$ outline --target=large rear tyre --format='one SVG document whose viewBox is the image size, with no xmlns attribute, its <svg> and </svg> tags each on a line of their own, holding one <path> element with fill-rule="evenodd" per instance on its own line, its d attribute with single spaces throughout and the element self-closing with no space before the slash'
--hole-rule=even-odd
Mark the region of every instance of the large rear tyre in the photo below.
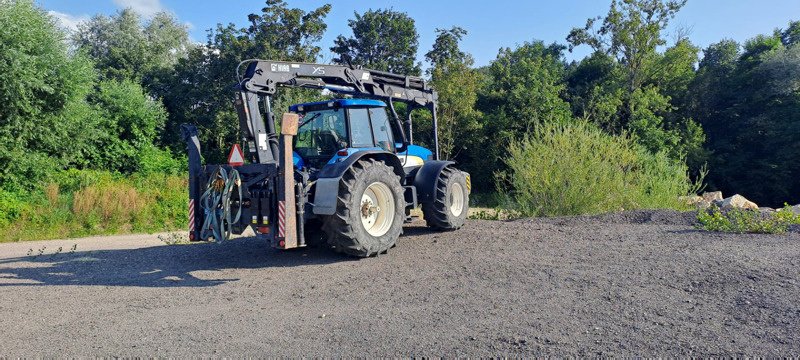
<svg viewBox="0 0 800 360">
<path fill-rule="evenodd" d="M 403 188 L 400 184 L 400 177 L 382 161 L 371 159 L 357 161 L 343 176 L 339 188 L 336 213 L 324 219 L 323 229 L 327 235 L 329 244 L 338 252 L 359 257 L 368 257 L 382 253 L 393 247 L 402 231 L 404 217 L 405 201 Z"/>
<path fill-rule="evenodd" d="M 422 203 L 422 209 L 424 218 L 428 226 L 434 229 L 441 230 L 456 230 L 463 226 L 466 220 L 469 209 L 469 194 L 466 176 L 463 172 L 448 167 L 443 169 L 437 180 L 435 195 L 433 201 Z"/>
</svg>

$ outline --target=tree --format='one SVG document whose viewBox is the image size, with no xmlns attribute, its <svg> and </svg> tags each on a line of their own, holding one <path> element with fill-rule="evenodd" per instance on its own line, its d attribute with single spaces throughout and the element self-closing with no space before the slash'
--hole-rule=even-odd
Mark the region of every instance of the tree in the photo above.
<svg viewBox="0 0 800 360">
<path fill-rule="evenodd" d="M 626 77 L 629 94 L 641 88 L 645 80 L 642 71 L 646 63 L 650 61 L 658 46 L 666 45 L 666 41 L 662 36 L 663 31 L 674 16 L 685 4 L 687 0 L 612 0 L 611 6 L 599 29 L 595 30 L 593 25 L 602 18 L 594 18 L 587 20 L 585 28 L 573 28 L 567 39 L 570 44 L 570 50 L 577 46 L 584 45 L 589 45 L 596 51 L 602 51 L 614 56 L 626 69 Z"/>
<path fill-rule="evenodd" d="M 447 159 L 454 158 L 463 149 L 478 145 L 479 138 L 473 135 L 481 129 L 478 120 L 480 112 L 475 109 L 480 82 L 480 75 L 471 68 L 473 61 L 472 56 L 460 50 L 459 43 L 462 38 L 468 32 L 458 27 L 454 27 L 449 30 L 436 29 L 437 36 L 432 49 L 426 55 L 426 59 L 434 66 L 428 70 L 433 88 L 438 92 L 438 102 L 437 109 L 439 148 L 442 158 Z M 431 126 L 429 122 L 422 122 L 416 127 L 424 129 L 419 133 L 426 134 L 430 132 Z"/>
<path fill-rule="evenodd" d="M 91 63 L 81 55 L 70 55 L 62 33 L 53 19 L 31 1 L 21 0 L 17 1 L 0 1 L 0 92 L 2 103 L 0 107 L 0 187 L 7 189 L 22 189 L 32 187 L 53 171 L 73 162 L 80 161 L 84 148 L 84 120 L 90 111 L 83 100 L 91 90 L 94 79 Z"/>
<path fill-rule="evenodd" d="M 708 147 L 712 154 L 710 164 L 709 183 L 712 188 L 721 190 L 726 193 L 740 193 L 762 205 L 780 206 L 785 202 L 800 202 L 800 168 L 794 160 L 800 153 L 800 138 L 797 134 L 800 125 L 800 45 L 785 46 L 781 32 L 776 32 L 770 35 L 761 35 L 747 41 L 741 54 L 737 43 L 728 40 L 709 46 L 706 50 L 696 78 L 690 86 L 693 116 L 699 120 L 708 134 Z"/>
<path fill-rule="evenodd" d="M 480 147 L 471 149 L 470 159 L 476 185 L 485 188 L 493 188 L 494 181 L 493 174 L 504 169 L 501 158 L 505 156 L 505 148 L 513 140 L 518 140 L 535 129 L 540 124 L 548 122 L 564 123 L 571 120 L 570 106 L 563 98 L 566 88 L 563 80 L 566 73 L 566 68 L 563 58 L 564 47 L 556 44 L 546 45 L 540 41 L 526 43 L 513 50 L 509 48 L 501 49 L 497 57 L 487 69 L 488 78 L 486 86 L 481 90 L 478 100 L 478 108 L 483 114 L 483 141 Z"/>
<path fill-rule="evenodd" d="M 800 21 L 792 21 L 786 29 L 781 32 L 781 39 L 785 47 L 790 47 L 796 44 L 800 43 Z"/>
<path fill-rule="evenodd" d="M 173 16 L 163 12 L 156 14 L 154 18 L 143 26 L 140 16 L 131 9 L 125 9 L 111 17 L 97 15 L 85 23 L 80 24 L 77 31 L 73 36 L 73 41 L 79 50 L 85 52 L 94 60 L 96 68 L 104 79 L 129 80 L 150 83 L 147 78 L 164 69 L 170 70 L 179 59 L 185 57 L 191 46 L 186 27 L 178 22 Z"/>
<path fill-rule="evenodd" d="M 436 29 L 437 36 L 432 48 L 425 56 L 432 66 L 429 73 L 435 68 L 444 66 L 447 62 L 467 63 L 470 67 L 474 61 L 471 56 L 460 49 L 459 44 L 463 38 L 468 32 L 460 27 L 454 26 L 450 29 Z"/>
<path fill-rule="evenodd" d="M 198 125 L 203 152 L 210 156 L 207 160 L 211 162 L 224 161 L 229 145 L 239 140 L 238 131 L 238 119 L 232 106 L 233 92 L 232 86 L 236 83 L 237 65 L 244 59 L 260 58 L 304 62 L 313 62 L 317 60 L 321 49 L 316 45 L 326 30 L 324 18 L 330 10 L 330 5 L 324 5 L 308 12 L 301 9 L 287 7 L 283 0 L 267 0 L 260 14 L 249 14 L 250 26 L 238 29 L 233 23 L 226 26 L 220 25 L 210 31 L 206 44 L 192 49 L 187 57 L 179 60 L 174 71 L 160 83 L 157 95 L 164 102 L 169 114 L 163 141 L 177 151 L 183 151 L 185 145 L 180 136 L 180 124 L 191 123 Z M 275 112 L 284 111 L 292 103 L 320 98 L 319 91 L 296 89 L 282 89 L 273 100 L 272 105 Z"/>
<path fill-rule="evenodd" d="M 167 115 L 161 103 L 151 99 L 140 85 L 129 80 L 106 80 L 99 83 L 96 91 L 88 98 L 93 107 L 96 121 L 94 135 L 91 140 L 93 151 L 88 155 L 90 167 L 101 169 L 131 173 L 139 170 L 139 163 L 142 153 L 148 151 L 153 148 L 158 135 L 162 132 Z"/>
<path fill-rule="evenodd" d="M 657 51 L 660 46 L 666 45 L 663 33 L 669 22 L 685 4 L 687 0 L 614 0 L 607 15 L 603 18 L 589 18 L 584 28 L 574 28 L 567 38 L 571 50 L 580 45 L 588 45 L 594 49 L 593 62 L 606 61 L 605 67 L 599 69 L 612 78 L 598 78 L 588 83 L 580 79 L 586 77 L 591 64 L 584 67 L 578 66 L 580 77 L 573 80 L 582 87 L 569 93 L 581 100 L 576 109 L 596 117 L 600 126 L 615 133 L 630 132 L 652 152 L 666 151 L 674 158 L 688 158 L 693 169 L 698 169 L 705 160 L 706 155 L 702 148 L 705 137 L 700 126 L 687 116 L 685 93 L 693 78 L 698 49 L 685 39 L 680 39 L 663 53 Z M 615 64 L 610 64 L 604 55 L 614 60 Z M 595 24 L 601 20 L 603 25 L 596 29 Z"/>
<path fill-rule="evenodd" d="M 348 21 L 348 25 L 352 30 L 353 34 L 349 39 L 340 34 L 334 41 L 334 46 L 329 49 L 338 56 L 333 59 L 334 63 L 360 65 L 372 69 L 408 75 L 419 75 L 421 70 L 420 64 L 416 61 L 416 55 L 418 48 L 418 36 L 414 20 L 405 13 L 394 11 L 390 9 L 379 9 L 377 10 L 369 10 L 363 14 L 354 13 L 355 18 Z"/>
</svg>

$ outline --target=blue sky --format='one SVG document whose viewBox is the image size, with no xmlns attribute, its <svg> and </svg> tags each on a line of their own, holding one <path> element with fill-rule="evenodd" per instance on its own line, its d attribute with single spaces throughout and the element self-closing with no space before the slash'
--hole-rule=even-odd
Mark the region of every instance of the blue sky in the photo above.
<svg viewBox="0 0 800 360">
<path fill-rule="evenodd" d="M 321 43 L 324 50 L 322 62 L 326 62 L 333 57 L 328 50 L 337 34 L 350 34 L 347 22 L 355 11 L 362 12 L 371 8 L 390 8 L 406 12 L 415 19 L 420 37 L 420 48 L 418 56 L 421 60 L 433 43 L 436 28 L 448 28 L 457 24 L 469 32 L 463 43 L 463 48 L 475 57 L 477 65 L 486 65 L 496 57 L 499 47 L 510 47 L 535 39 L 551 42 L 555 41 L 563 43 L 571 28 L 583 25 L 587 18 L 606 14 L 610 0 L 511 1 L 441 0 L 436 1 L 350 0 L 329 1 L 319 0 L 287 0 L 290 6 L 309 10 L 329 2 L 334 6 L 327 19 L 328 29 Z M 690 39 L 702 48 L 726 37 L 741 42 L 758 34 L 769 33 L 777 27 L 785 27 L 790 20 L 800 20 L 800 0 L 690 0 L 672 23 L 670 32 L 678 28 L 690 29 Z M 125 7 L 132 7 L 146 17 L 162 10 L 170 11 L 190 27 L 192 40 L 205 42 L 207 30 L 218 23 L 244 25 L 248 14 L 260 11 L 264 2 L 256 0 L 91 0 L 37 0 L 39 4 L 61 19 L 68 27 L 97 13 L 111 14 Z M 586 48 L 569 55 L 569 59 L 579 59 L 588 52 Z"/>
</svg>

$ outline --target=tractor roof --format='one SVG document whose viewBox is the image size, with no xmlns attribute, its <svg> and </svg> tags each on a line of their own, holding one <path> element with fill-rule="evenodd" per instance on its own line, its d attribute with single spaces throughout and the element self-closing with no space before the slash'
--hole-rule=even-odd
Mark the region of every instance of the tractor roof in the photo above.
<svg viewBox="0 0 800 360">
<path fill-rule="evenodd" d="M 293 112 L 301 112 L 314 111 L 329 108 L 334 108 L 341 107 L 345 108 L 350 107 L 386 107 L 387 105 L 383 101 L 370 99 L 335 99 L 331 100 L 291 105 L 288 109 Z"/>
</svg>

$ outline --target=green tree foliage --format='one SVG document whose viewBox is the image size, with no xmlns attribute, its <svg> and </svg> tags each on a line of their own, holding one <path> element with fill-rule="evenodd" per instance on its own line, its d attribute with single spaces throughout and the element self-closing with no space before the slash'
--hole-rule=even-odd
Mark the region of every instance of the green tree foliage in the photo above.
<svg viewBox="0 0 800 360">
<path fill-rule="evenodd" d="M 454 25 L 451 29 L 436 29 L 437 36 L 431 50 L 424 57 L 431 63 L 432 67 L 428 72 L 429 74 L 435 67 L 442 67 L 448 63 L 453 61 L 466 64 L 471 67 L 474 62 L 471 55 L 464 52 L 460 49 L 459 44 L 467 33 L 465 29 Z"/>
<path fill-rule="evenodd" d="M 429 71 L 431 78 L 432 86 L 437 90 L 439 98 L 437 110 L 439 147 L 441 157 L 445 159 L 455 158 L 461 150 L 481 145 L 476 141 L 481 139 L 475 135 L 480 129 L 479 118 L 482 114 L 475 109 L 480 83 L 480 75 L 472 67 L 474 62 L 471 56 L 460 50 L 459 43 L 467 32 L 460 27 L 454 27 L 449 30 L 437 29 L 437 36 L 432 49 L 426 54 L 426 58 L 433 66 Z M 423 123 L 423 133 L 429 133 L 430 125 Z"/>
<path fill-rule="evenodd" d="M 218 25 L 215 30 L 210 31 L 207 43 L 191 50 L 186 59 L 180 59 L 170 77 L 163 82 L 158 93 L 167 108 L 169 116 L 163 141 L 177 151 L 183 151 L 185 145 L 180 136 L 180 123 L 192 123 L 198 126 L 203 152 L 210 156 L 207 161 L 223 162 L 231 144 L 238 141 L 238 120 L 232 105 L 233 94 L 232 86 L 237 82 L 236 73 L 237 66 L 242 60 L 255 58 L 307 62 L 313 62 L 318 59 L 321 49 L 317 44 L 326 30 L 325 17 L 331 9 L 330 5 L 325 5 L 308 12 L 295 8 L 289 8 L 282 0 L 268 0 L 261 13 L 249 15 L 250 27 L 238 28 L 231 24 L 226 26 Z M 279 114 L 287 109 L 290 104 L 319 98 L 319 92 L 296 89 L 282 89 L 272 103 L 274 112 Z"/>
<path fill-rule="evenodd" d="M 566 89 L 563 79 L 566 72 L 563 56 L 564 47 L 556 44 L 548 45 L 538 41 L 526 43 L 515 49 L 501 49 L 497 58 L 487 69 L 488 81 L 479 94 L 478 107 L 483 114 L 483 132 L 480 146 L 471 149 L 469 167 L 475 175 L 475 180 L 479 188 L 490 189 L 493 183 L 492 174 L 505 168 L 500 159 L 506 154 L 505 147 L 513 140 L 522 138 L 525 134 L 535 130 L 538 125 L 550 122 L 562 123 L 571 120 L 570 106 L 562 97 Z"/>
<path fill-rule="evenodd" d="M 781 32 L 781 39 L 785 47 L 790 47 L 796 44 L 800 43 L 800 21 L 792 21 L 786 29 Z"/>
<path fill-rule="evenodd" d="M 608 131 L 619 133 L 624 130 L 630 131 L 639 141 L 653 152 L 666 151 L 674 158 L 686 158 L 695 170 L 705 161 L 706 154 L 702 147 L 705 137 L 701 128 L 687 114 L 684 103 L 688 100 L 685 96 L 687 88 L 693 79 L 698 49 L 685 39 L 681 39 L 661 53 L 657 51 L 659 47 L 667 45 L 663 33 L 669 22 L 686 2 L 685 0 L 614 0 L 607 15 L 603 18 L 593 18 L 588 20 L 585 27 L 572 29 L 567 39 L 570 44 L 570 50 L 581 45 L 588 45 L 594 49 L 594 54 L 576 67 L 568 80 L 572 86 L 569 95 L 575 115 L 594 121 Z M 603 21 L 597 29 L 597 21 Z"/>
<path fill-rule="evenodd" d="M 106 80 L 99 83 L 97 92 L 91 95 L 89 100 L 99 121 L 95 125 L 97 130 L 92 139 L 92 147 L 93 151 L 90 156 L 92 167 L 100 169 L 130 173 L 140 170 L 140 160 L 144 154 L 151 155 L 154 150 L 154 144 L 163 127 L 167 116 L 163 107 L 160 103 L 149 98 L 142 87 L 138 84 L 127 80 L 120 81 L 112 80 Z"/>
<path fill-rule="evenodd" d="M 786 202 L 795 203 L 800 201 L 800 166 L 796 160 L 800 154 L 800 65 L 800 46 L 790 41 L 785 41 L 796 27 L 792 22 L 788 29 L 769 35 L 758 36 L 746 42 L 741 52 L 739 45 L 732 41 L 725 41 L 709 46 L 705 51 L 697 75 L 690 88 L 692 98 L 691 111 L 700 122 L 708 135 L 708 147 L 711 152 L 709 180 L 712 187 L 727 193 L 740 193 L 760 204 L 779 206 Z"/>
<path fill-rule="evenodd" d="M 596 51 L 602 51 L 616 57 L 619 62 L 625 65 L 626 73 L 626 84 L 630 93 L 642 87 L 646 80 L 644 68 L 655 53 L 658 46 L 667 44 L 661 35 L 668 23 L 685 4 L 687 0 L 612 0 L 610 9 L 605 18 L 593 18 L 588 20 L 584 28 L 574 28 L 570 33 L 567 39 L 570 44 L 571 48 L 581 45 L 589 45 Z M 602 19 L 602 25 L 594 32 L 595 23 Z"/>
<path fill-rule="evenodd" d="M 96 68 L 104 79 L 129 80 L 146 84 L 153 82 L 150 77 L 158 76 L 158 72 L 169 71 L 178 59 L 185 57 L 191 47 L 186 27 L 178 22 L 172 15 L 163 12 L 157 14 L 147 23 L 143 25 L 140 16 L 131 9 L 125 9 L 111 17 L 99 14 L 86 22 L 79 25 L 78 30 L 73 36 L 73 41 L 79 50 L 85 52 L 94 60 Z"/>
<path fill-rule="evenodd" d="M 94 79 L 91 63 L 81 56 L 72 56 L 68 54 L 64 37 L 53 20 L 42 10 L 34 6 L 31 1 L 0 1 L 0 104 L 0 187 L 10 189 L 29 188 L 54 170 L 78 161 L 84 148 L 78 140 L 84 137 L 85 127 L 82 121 L 90 111 L 83 100 L 91 90 Z"/>
<path fill-rule="evenodd" d="M 421 70 L 420 64 L 415 60 L 418 47 L 418 35 L 414 20 L 405 13 L 387 9 L 379 9 L 377 10 L 369 10 L 363 14 L 354 13 L 355 18 L 347 21 L 354 34 L 348 38 L 340 34 L 334 41 L 334 45 L 330 50 L 338 56 L 332 60 L 340 64 L 362 65 L 367 68 L 409 75 L 419 75 Z"/>
</svg>

